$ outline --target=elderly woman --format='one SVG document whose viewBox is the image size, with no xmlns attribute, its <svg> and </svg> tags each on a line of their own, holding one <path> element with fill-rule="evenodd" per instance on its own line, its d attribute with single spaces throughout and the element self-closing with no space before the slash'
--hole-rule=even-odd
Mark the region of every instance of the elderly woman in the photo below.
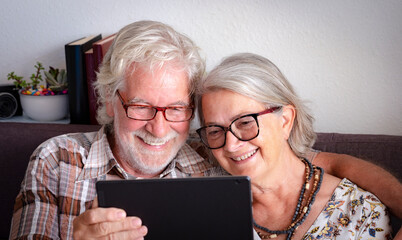
<svg viewBox="0 0 402 240">
<path fill-rule="evenodd" d="M 246 53 L 232 56 L 226 59 L 209 74 L 198 86 L 198 106 L 202 127 L 197 131 L 203 142 L 211 151 L 214 157 L 225 170 L 232 175 L 246 175 L 250 177 L 252 186 L 255 239 L 326 239 L 330 238 L 345 239 L 385 239 L 390 236 L 391 229 L 385 207 L 374 195 L 361 189 L 347 179 L 340 179 L 324 173 L 322 169 L 311 164 L 306 157 L 316 138 L 312 125 L 313 118 L 282 73 L 272 62 L 260 56 Z"/>
</svg>

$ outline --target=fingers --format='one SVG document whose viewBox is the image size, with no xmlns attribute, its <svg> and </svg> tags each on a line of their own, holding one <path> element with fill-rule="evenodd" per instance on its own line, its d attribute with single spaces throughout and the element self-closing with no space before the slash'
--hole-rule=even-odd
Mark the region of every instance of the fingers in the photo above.
<svg viewBox="0 0 402 240">
<path fill-rule="evenodd" d="M 88 236 L 94 236 L 99 238 L 114 239 L 141 239 L 147 234 L 148 230 L 146 226 L 142 226 L 142 223 L 140 219 L 136 217 L 129 217 L 117 222 L 103 222 L 98 224 L 94 224 L 94 225 L 87 228 L 88 232 L 86 236 L 88 239 Z"/>
<path fill-rule="evenodd" d="M 130 230 L 118 232 L 111 234 L 112 239 L 144 239 L 148 231 L 147 227 L 142 225 L 138 228 Z"/>
<path fill-rule="evenodd" d="M 86 211 L 74 219 L 73 224 L 73 233 L 74 239 L 142 239 L 147 234 L 148 230 L 142 223 L 141 219 L 137 217 L 126 217 L 126 214 L 124 210 L 115 208 L 94 208 Z"/>
<path fill-rule="evenodd" d="M 112 221 L 118 221 L 123 219 L 127 216 L 124 210 L 116 208 L 94 208 L 86 211 L 77 217 L 74 221 L 78 224 L 86 225 L 90 225 L 103 222 Z"/>
<path fill-rule="evenodd" d="M 129 231 L 136 230 L 133 232 L 140 232 L 142 225 L 142 224 L 141 220 L 137 217 L 128 217 L 126 218 L 116 222 L 103 222 L 95 224 L 92 225 L 88 227 L 89 231 L 94 235 L 103 236 L 108 235 L 113 233 Z"/>
</svg>

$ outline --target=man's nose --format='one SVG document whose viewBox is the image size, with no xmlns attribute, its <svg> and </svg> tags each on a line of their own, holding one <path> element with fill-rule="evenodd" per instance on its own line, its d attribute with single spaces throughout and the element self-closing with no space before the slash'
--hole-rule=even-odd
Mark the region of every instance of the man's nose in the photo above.
<svg viewBox="0 0 402 240">
<path fill-rule="evenodd" d="M 161 138 L 166 136 L 168 134 L 170 126 L 169 127 L 169 122 L 166 120 L 162 111 L 158 111 L 156 114 L 155 118 L 147 122 L 146 130 L 150 132 L 153 136 Z"/>
</svg>

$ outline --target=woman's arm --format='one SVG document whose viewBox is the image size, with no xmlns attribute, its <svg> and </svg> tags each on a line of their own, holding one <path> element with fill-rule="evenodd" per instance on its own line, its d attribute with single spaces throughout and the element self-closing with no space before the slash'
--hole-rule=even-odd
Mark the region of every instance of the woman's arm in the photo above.
<svg viewBox="0 0 402 240">
<path fill-rule="evenodd" d="M 388 207 L 391 212 L 399 218 L 402 219 L 402 183 L 390 173 L 377 165 L 349 155 L 324 152 L 319 152 L 313 162 L 314 164 L 324 168 L 325 172 L 340 178 L 347 178 L 362 188 L 374 194 Z"/>
</svg>

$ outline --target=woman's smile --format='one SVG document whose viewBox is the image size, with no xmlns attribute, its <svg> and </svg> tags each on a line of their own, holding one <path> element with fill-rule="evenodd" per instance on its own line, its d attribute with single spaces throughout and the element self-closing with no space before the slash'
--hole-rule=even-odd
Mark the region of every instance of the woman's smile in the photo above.
<svg viewBox="0 0 402 240">
<path fill-rule="evenodd" d="M 253 156 L 254 156 L 258 149 L 255 149 L 251 151 L 240 156 L 233 157 L 229 157 L 233 160 L 237 162 L 248 160 Z"/>
</svg>

